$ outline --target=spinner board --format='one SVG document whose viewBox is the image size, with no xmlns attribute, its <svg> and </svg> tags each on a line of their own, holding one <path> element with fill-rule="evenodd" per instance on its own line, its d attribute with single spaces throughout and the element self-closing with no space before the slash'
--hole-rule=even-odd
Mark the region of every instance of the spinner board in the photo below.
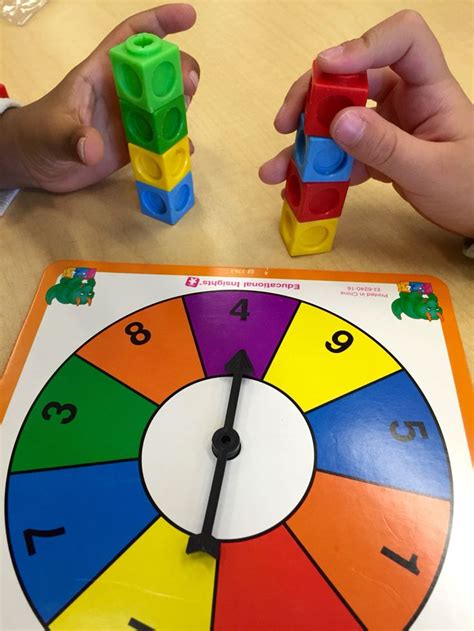
<svg viewBox="0 0 474 631">
<path fill-rule="evenodd" d="M 174 268 L 66 261 L 48 268 L 1 384 L 3 525 L 0 629 L 104 629 L 251 631 L 321 631 L 421 629 L 458 630 L 472 628 L 471 518 L 472 476 L 468 445 L 471 385 L 446 286 L 432 277 L 234 269 Z"/>
</svg>

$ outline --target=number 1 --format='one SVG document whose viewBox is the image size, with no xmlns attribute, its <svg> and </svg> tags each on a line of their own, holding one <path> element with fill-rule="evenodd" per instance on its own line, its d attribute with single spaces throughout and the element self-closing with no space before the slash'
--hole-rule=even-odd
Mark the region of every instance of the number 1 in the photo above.
<svg viewBox="0 0 474 631">
<path fill-rule="evenodd" d="M 154 629 L 138 620 L 131 617 L 129 623 L 128 621 L 128 626 L 133 628 L 137 630 L 138 631 L 154 631 Z"/>
</svg>

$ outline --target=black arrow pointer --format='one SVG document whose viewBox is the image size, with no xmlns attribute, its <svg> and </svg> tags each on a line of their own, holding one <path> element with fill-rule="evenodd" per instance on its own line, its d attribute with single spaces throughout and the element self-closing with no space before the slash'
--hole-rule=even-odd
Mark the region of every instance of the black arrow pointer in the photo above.
<svg viewBox="0 0 474 631">
<path fill-rule="evenodd" d="M 212 534 L 214 523 L 219 501 L 227 461 L 233 459 L 240 453 L 241 447 L 239 434 L 233 428 L 243 375 L 253 374 L 253 367 L 245 350 L 241 349 L 225 364 L 225 371 L 233 376 L 231 390 L 224 425 L 213 434 L 212 441 L 212 450 L 217 459 L 201 533 L 190 535 L 186 550 L 188 554 L 200 551 L 207 553 L 215 558 L 219 557 L 220 543 Z"/>
</svg>

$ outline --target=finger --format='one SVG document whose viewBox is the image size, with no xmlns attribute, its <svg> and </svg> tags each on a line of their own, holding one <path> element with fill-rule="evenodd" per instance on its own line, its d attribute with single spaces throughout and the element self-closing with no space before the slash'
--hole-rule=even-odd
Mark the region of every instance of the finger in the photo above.
<svg viewBox="0 0 474 631">
<path fill-rule="evenodd" d="M 274 124 L 276 129 L 281 133 L 290 133 L 296 129 L 299 116 L 303 109 L 310 79 L 311 71 L 308 71 L 295 81 L 288 92 L 280 109 L 275 118 Z"/>
<path fill-rule="evenodd" d="M 370 175 L 368 174 L 366 165 L 362 163 L 357 160 L 354 160 L 353 166 L 350 179 L 350 185 L 353 186 L 358 185 L 366 181 L 370 178 Z"/>
<path fill-rule="evenodd" d="M 368 177 L 384 183 L 391 183 L 393 182 L 392 178 L 380 171 L 374 168 L 370 167 L 366 167 Z"/>
<path fill-rule="evenodd" d="M 276 184 L 285 181 L 289 162 L 293 151 L 293 145 L 284 149 L 276 156 L 262 165 L 259 170 L 259 177 L 264 183 L 271 184 Z"/>
<path fill-rule="evenodd" d="M 72 135 L 70 145 L 76 148 L 76 159 L 78 158 L 81 163 L 86 166 L 95 166 L 102 161 L 104 154 L 104 143 L 101 135 L 95 128 L 89 127 L 82 127 L 75 130 Z"/>
<path fill-rule="evenodd" d="M 69 115 L 52 115 L 45 119 L 40 131 L 42 150 L 47 159 L 53 163 L 62 162 L 73 162 L 87 166 L 95 166 L 102 160 L 104 153 L 104 144 L 101 134 L 94 128 L 80 123 Z"/>
<path fill-rule="evenodd" d="M 114 29 L 101 43 L 95 50 L 93 54 L 108 54 L 109 49 L 125 40 L 132 35 L 138 33 L 147 32 L 155 34 L 160 37 L 164 37 L 168 34 L 187 30 L 193 26 L 196 20 L 196 13 L 194 8 L 188 4 L 168 4 L 136 14 L 128 18 Z"/>
<path fill-rule="evenodd" d="M 306 96 L 308 89 L 308 83 L 311 75 L 311 71 L 309 71 L 296 80 L 292 86 L 286 96 L 283 104 L 277 114 L 274 123 L 276 129 L 281 133 L 287 134 L 296 130 L 298 124 L 299 116 L 304 109 Z M 382 69 L 377 69 L 369 70 L 368 75 L 369 91 L 368 98 L 379 101 L 384 99 L 386 95 L 390 92 L 399 80 L 399 76 L 387 67 Z"/>
<path fill-rule="evenodd" d="M 436 83 L 451 75 L 438 42 L 422 16 L 415 11 L 409 10 L 402 10 L 368 30 L 363 36 L 322 52 L 318 57 L 318 64 L 324 72 L 339 73 L 353 73 L 360 72 L 373 68 L 391 67 L 399 76 L 412 85 L 426 85 Z"/>
<path fill-rule="evenodd" d="M 379 69 L 370 69 L 367 71 L 368 79 L 368 99 L 376 101 L 382 101 L 391 91 L 400 80 L 399 76 L 389 68 L 381 68 Z"/>
<path fill-rule="evenodd" d="M 263 182 L 270 184 L 277 184 L 285 181 L 286 177 L 289 159 L 291 158 L 293 147 L 286 148 L 277 156 L 260 167 L 259 175 Z M 369 168 L 363 163 L 355 159 L 353 165 L 350 180 L 350 185 L 355 186 L 365 182 L 370 178 L 387 183 L 393 181 L 389 177 L 381 173 L 375 169 Z M 284 188 L 282 191 L 282 197 L 284 197 Z"/>
<path fill-rule="evenodd" d="M 358 107 L 351 107 L 343 110 L 337 114 L 331 125 L 330 132 L 335 141 L 346 151 L 356 159 L 406 188 L 417 191 L 433 177 L 433 165 L 436 161 L 435 148 L 437 143 L 431 143 L 417 138 L 405 132 L 379 115 L 374 110 Z"/>
<path fill-rule="evenodd" d="M 187 95 L 192 96 L 196 93 L 200 78 L 200 67 L 197 61 L 192 56 L 185 52 L 181 52 L 181 62 L 183 79 L 184 89 L 184 94 Z"/>
</svg>

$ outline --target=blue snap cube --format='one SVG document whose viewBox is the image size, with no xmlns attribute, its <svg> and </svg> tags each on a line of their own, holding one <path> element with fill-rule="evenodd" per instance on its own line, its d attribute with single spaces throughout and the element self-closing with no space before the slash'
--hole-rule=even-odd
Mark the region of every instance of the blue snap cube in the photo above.
<svg viewBox="0 0 474 631">
<path fill-rule="evenodd" d="M 339 182 L 349 180 L 352 169 L 353 159 L 336 144 L 331 138 L 314 136 L 307 136 L 304 132 L 304 114 L 302 114 L 300 119 L 295 141 L 294 158 L 302 182 Z"/>
<path fill-rule="evenodd" d="M 137 181 L 136 185 L 142 213 L 151 217 L 172 225 L 176 224 L 181 218 L 194 204 L 194 196 L 192 174 L 188 173 L 174 188 L 168 191 Z"/>
</svg>

